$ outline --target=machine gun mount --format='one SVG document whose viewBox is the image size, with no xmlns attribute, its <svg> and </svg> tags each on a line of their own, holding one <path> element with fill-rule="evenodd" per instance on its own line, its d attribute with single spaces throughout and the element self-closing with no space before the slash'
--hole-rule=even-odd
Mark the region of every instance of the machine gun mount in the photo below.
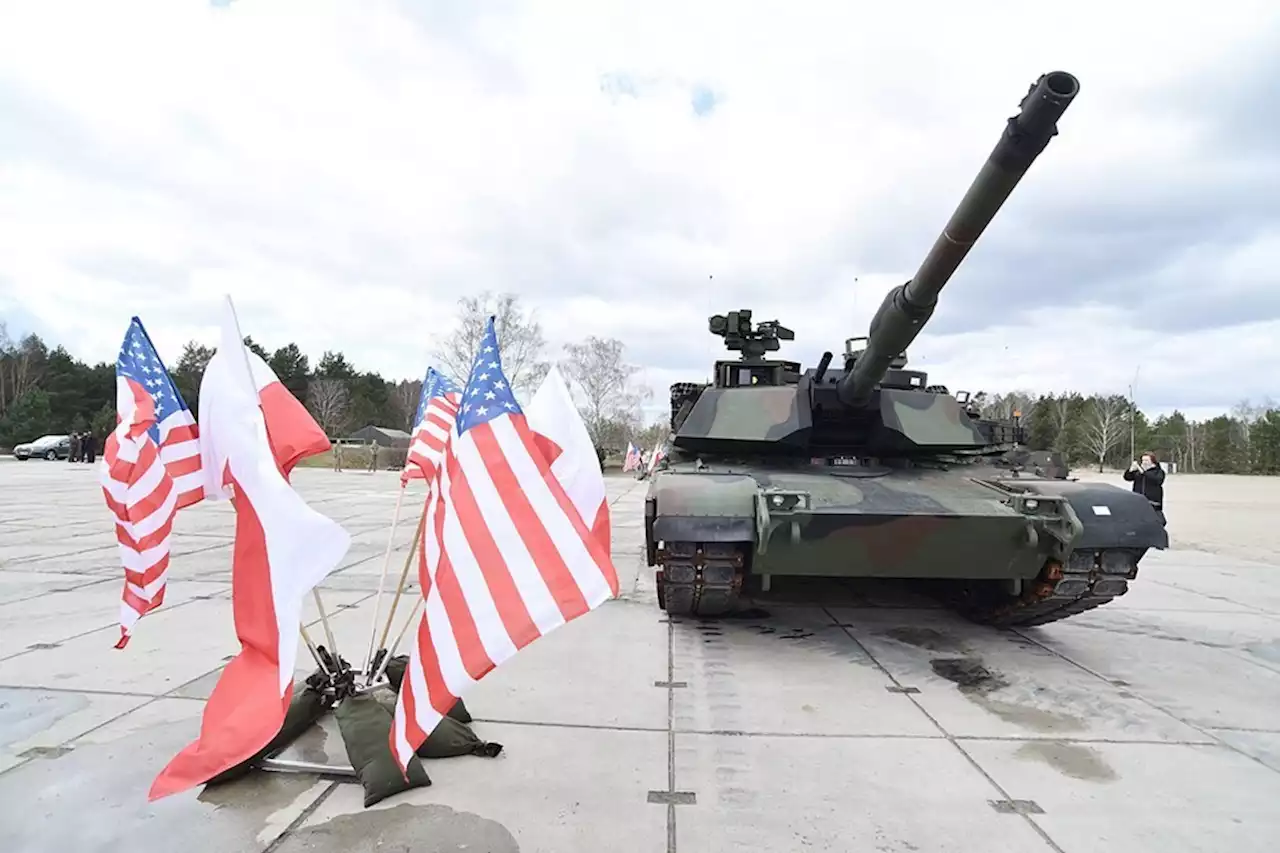
<svg viewBox="0 0 1280 853">
<path fill-rule="evenodd" d="M 795 339 L 794 331 L 782 325 L 776 320 L 752 324 L 752 310 L 743 309 L 709 317 L 709 331 L 723 338 L 726 349 L 742 353 L 738 360 L 720 360 L 715 363 L 715 385 L 722 388 L 761 385 L 772 386 L 794 384 L 799 381 L 800 366 L 797 362 L 765 359 L 765 354 L 779 350 L 782 341 L 791 341 Z"/>
<path fill-rule="evenodd" d="M 730 312 L 726 315 L 715 315 L 709 318 L 709 328 L 712 333 L 724 338 L 726 350 L 741 352 L 741 360 L 745 362 L 761 362 L 766 352 L 778 351 L 781 340 L 791 341 L 795 339 L 794 331 L 782 325 L 777 320 L 752 323 L 752 310 L 744 309 Z"/>
</svg>

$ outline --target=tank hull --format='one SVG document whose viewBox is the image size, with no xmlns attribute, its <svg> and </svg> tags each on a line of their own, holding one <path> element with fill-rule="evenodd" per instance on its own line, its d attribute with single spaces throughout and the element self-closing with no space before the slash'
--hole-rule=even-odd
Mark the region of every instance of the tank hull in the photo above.
<svg viewBox="0 0 1280 853">
<path fill-rule="evenodd" d="M 1009 605 L 1042 603 L 1059 595 L 1082 593 L 1108 600 L 1124 593 L 1147 549 L 1168 547 L 1168 536 L 1154 510 L 1137 494 L 1105 484 L 1013 475 L 996 467 L 961 465 L 947 470 L 861 467 L 676 464 L 654 475 L 646 499 L 646 539 L 650 564 L 658 567 L 661 603 L 669 611 L 709 617 L 730 612 L 744 591 L 768 590 L 774 577 L 888 578 L 930 581 L 977 621 L 1018 625 Z"/>
</svg>

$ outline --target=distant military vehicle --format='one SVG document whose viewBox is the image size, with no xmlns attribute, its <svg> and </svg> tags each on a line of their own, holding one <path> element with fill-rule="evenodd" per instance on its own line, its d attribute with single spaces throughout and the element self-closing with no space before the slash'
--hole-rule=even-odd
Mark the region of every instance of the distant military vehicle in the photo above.
<svg viewBox="0 0 1280 853">
<path fill-rule="evenodd" d="M 1018 425 L 979 418 L 950 394 L 928 388 L 925 372 L 906 369 L 906 350 L 931 317 L 942 289 L 1029 167 L 1057 132 L 1056 123 L 1078 92 L 1078 80 L 1065 71 L 1042 75 L 1032 87 L 913 279 L 887 293 L 865 337 L 847 340 L 841 369 L 827 351 L 814 368 L 765 357 L 795 334 L 775 320 L 754 325 L 747 309 L 710 317 L 710 328 L 739 359 L 716 361 L 712 383 L 679 383 L 671 387 L 672 431 L 669 456 L 652 477 L 645 503 L 646 556 L 656 572 L 659 605 L 670 614 L 709 617 L 730 613 L 743 591 L 767 591 L 774 576 L 907 578 L 930 581 L 971 619 L 1000 626 L 1040 625 L 1095 607 L 1125 593 L 1147 549 L 1168 547 L 1167 533 L 1143 496 L 1116 487 L 1015 471 L 998 460 L 1022 440 Z"/>
<path fill-rule="evenodd" d="M 996 464 L 1008 468 L 1014 476 L 1030 475 L 1054 479 L 1068 479 L 1070 469 L 1062 452 L 1047 450 L 1036 450 L 1020 447 L 1009 451 L 996 458 Z"/>
</svg>

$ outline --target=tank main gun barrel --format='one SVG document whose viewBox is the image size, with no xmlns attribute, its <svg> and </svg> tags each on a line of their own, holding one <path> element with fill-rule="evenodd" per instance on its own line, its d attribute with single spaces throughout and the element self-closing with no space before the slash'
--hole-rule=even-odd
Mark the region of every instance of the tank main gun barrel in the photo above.
<svg viewBox="0 0 1280 853">
<path fill-rule="evenodd" d="M 893 360 L 909 347 L 933 313 L 939 294 L 1034 161 L 1057 132 L 1056 123 L 1079 91 L 1079 81 L 1069 73 L 1056 71 L 1041 76 L 1021 102 L 1019 114 L 1009 119 L 1002 135 L 911 281 L 888 292 L 870 325 L 867 346 L 837 386 L 838 397 L 848 406 L 867 405 L 877 384 L 882 381 Z"/>
</svg>

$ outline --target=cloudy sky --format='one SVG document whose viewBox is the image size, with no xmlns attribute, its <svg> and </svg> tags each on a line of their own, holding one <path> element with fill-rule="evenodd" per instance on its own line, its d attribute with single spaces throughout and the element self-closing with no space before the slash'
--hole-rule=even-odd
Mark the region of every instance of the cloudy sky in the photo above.
<svg viewBox="0 0 1280 853">
<path fill-rule="evenodd" d="M 708 314 L 748 307 L 797 331 L 781 354 L 809 363 L 863 330 L 886 289 L 910 277 L 1033 80 L 1055 68 L 1077 74 L 1082 88 L 1053 141 L 948 288 L 911 361 L 953 389 L 1125 391 L 1138 369 L 1141 407 L 1213 413 L 1280 388 L 1280 4 L 1242 0 L 1178 7 L 1138 0 L 1041 4 L 719 2 L 278 0 L 8 0 L 0 4 L 0 315 L 15 332 L 34 330 L 89 360 L 112 358 L 131 314 L 138 313 L 171 363 L 190 337 L 213 341 L 218 297 L 232 293 L 245 331 L 272 348 L 292 339 L 311 354 L 340 348 L 360 366 L 399 377 L 418 376 L 460 293 L 512 290 L 535 308 L 554 347 L 589 333 L 620 337 L 652 386 L 705 377 L 718 348 L 705 328 Z"/>
</svg>

